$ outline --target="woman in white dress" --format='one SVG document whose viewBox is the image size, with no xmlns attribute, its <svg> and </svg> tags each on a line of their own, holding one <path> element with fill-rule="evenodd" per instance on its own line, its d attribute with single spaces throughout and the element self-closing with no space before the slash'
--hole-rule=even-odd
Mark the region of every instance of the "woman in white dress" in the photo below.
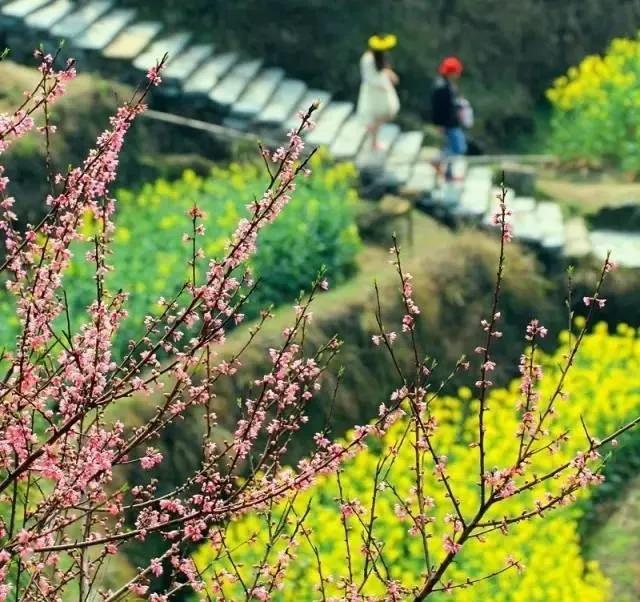
<svg viewBox="0 0 640 602">
<path fill-rule="evenodd" d="M 369 48 L 363 55 L 360 61 L 361 79 L 357 110 L 358 114 L 367 125 L 367 129 L 370 134 L 372 147 L 378 151 L 381 147 L 377 138 L 379 128 L 383 124 L 394 119 L 398 112 L 400 107 L 399 99 L 395 87 L 398 83 L 398 77 L 390 66 L 386 52 L 396 45 L 396 37 L 392 35 L 381 36 L 375 35 L 369 39 Z"/>
</svg>

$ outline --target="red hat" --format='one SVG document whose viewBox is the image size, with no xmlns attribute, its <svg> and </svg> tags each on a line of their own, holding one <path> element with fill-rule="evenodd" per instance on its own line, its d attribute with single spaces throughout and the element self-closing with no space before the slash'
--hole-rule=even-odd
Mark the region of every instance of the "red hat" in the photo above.
<svg viewBox="0 0 640 602">
<path fill-rule="evenodd" d="M 463 65 L 461 61 L 456 56 L 450 56 L 443 59 L 439 66 L 438 70 L 439 74 L 444 76 L 451 75 L 460 75 L 463 70 Z"/>
</svg>

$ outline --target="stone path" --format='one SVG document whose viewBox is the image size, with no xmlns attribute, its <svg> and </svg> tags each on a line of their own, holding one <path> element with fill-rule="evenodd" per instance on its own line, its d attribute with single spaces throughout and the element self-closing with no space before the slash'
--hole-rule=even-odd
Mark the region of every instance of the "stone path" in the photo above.
<svg viewBox="0 0 640 602">
<path fill-rule="evenodd" d="M 392 192 L 413 200 L 417 205 L 439 217 L 456 222 L 485 226 L 495 210 L 494 174 L 488 166 L 458 160 L 454 166 L 457 183 L 442 185 L 432 163 L 439 150 L 423 146 L 423 132 L 402 130 L 394 124 L 385 125 L 379 132 L 385 151 L 371 151 L 364 124 L 357 116 L 353 102 L 334 99 L 329 92 L 309 89 L 304 82 L 287 76 L 282 69 L 216 46 L 195 41 L 189 31 L 167 31 L 162 22 L 140 20 L 134 9 L 118 7 L 115 0 L 87 0 L 80 5 L 70 0 L 0 0 L 0 42 L 13 49 L 13 58 L 30 57 L 30 49 L 42 42 L 49 48 L 55 48 L 61 39 L 65 39 L 65 54 L 78 57 L 80 69 L 92 70 L 130 82 L 138 82 L 146 71 L 167 52 L 169 59 L 156 99 L 158 106 L 176 108 L 176 112 L 189 117 L 207 116 L 211 123 L 280 140 L 296 122 L 296 112 L 307 109 L 313 100 L 320 100 L 321 108 L 317 115 L 317 127 L 308 137 L 309 144 L 326 146 L 337 160 L 354 161 L 363 176 L 379 193 Z M 593 253 L 600 258 L 608 240 L 619 240 L 609 234 L 587 233 L 584 223 L 574 219 L 564 223 L 560 209 L 556 204 L 511 194 L 514 212 L 514 235 L 519 240 L 549 254 L 579 258 Z M 620 243 L 632 255 L 640 257 L 634 246 L 640 242 Z"/>
</svg>

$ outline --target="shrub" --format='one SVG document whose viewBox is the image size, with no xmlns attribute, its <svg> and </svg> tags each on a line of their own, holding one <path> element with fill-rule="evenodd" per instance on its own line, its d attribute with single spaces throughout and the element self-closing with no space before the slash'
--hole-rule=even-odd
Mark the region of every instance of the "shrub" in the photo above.
<svg viewBox="0 0 640 602">
<path fill-rule="evenodd" d="M 411 519 L 397 520 L 404 512 L 402 505 L 406 502 L 413 513 L 418 513 L 415 492 L 415 451 L 411 441 L 400 443 L 407 434 L 407 421 L 400 422 L 380 442 L 374 441 L 366 452 L 349 461 L 340 472 L 341 496 L 336 475 L 325 477 L 310 490 L 298 495 L 294 507 L 299 516 L 310 503 L 311 509 L 305 523 L 318 550 L 325 578 L 331 578 L 334 585 L 325 583 L 327 596 L 336 595 L 342 579 L 348 579 L 348 552 L 340 517 L 340 500 L 358 500 L 367 511 L 362 520 L 368 523 L 376 469 L 394 444 L 400 450 L 387 479 L 393 486 L 378 486 L 375 514 L 375 537 L 383 547 L 391 578 L 418 585 L 425 565 L 422 540 L 413 532 Z M 581 559 L 578 523 L 582 509 L 575 505 L 509 528 L 508 537 L 488 533 L 485 543 L 475 539 L 458 558 L 447 580 L 457 583 L 503 569 L 510 554 L 527 565 L 523 576 L 506 574 L 465 589 L 454 589 L 449 599 L 460 601 L 490 600 L 494 602 L 546 602 L 601 601 L 607 599 L 608 584 L 596 565 Z M 583 418 L 597 436 L 611 430 L 617 422 L 634 414 L 640 407 L 640 350 L 635 342 L 636 330 L 622 326 L 616 334 L 608 334 L 606 324 L 600 324 L 586 339 L 565 390 L 571 395 L 562 403 L 557 421 L 551 426 L 552 435 L 571 429 L 571 441 L 553 454 L 541 453 L 532 464 L 531 473 L 540 474 L 571 457 L 586 444 L 585 433 L 572 427 Z M 440 399 L 443 406 L 436 447 L 447 452 L 452 487 L 465 509 L 471 509 L 478 492 L 472 476 L 477 470 L 477 452 L 469 445 L 474 439 L 474 425 L 469 420 L 463 441 L 457 439 L 462 406 L 472 398 L 471 388 L 462 388 L 457 398 Z M 517 453 L 517 414 L 514 409 L 519 395 L 519 380 L 506 389 L 496 390 L 490 395 L 487 433 L 492 451 L 486 465 L 501 466 Z M 238 547 L 233 557 L 243 576 L 248 574 L 261 562 L 269 530 L 266 514 L 251 514 L 226 530 L 227 549 Z M 308 541 L 302 538 L 289 565 L 288 578 L 273 600 L 310 600 L 319 598 L 315 555 Z M 431 546 L 432 562 L 437 565 L 442 556 L 442 538 L 452 530 L 445 517 L 452 507 L 430 469 L 425 471 L 425 494 L 434 498 Z M 559 350 L 543 359 L 546 376 L 540 392 L 542 399 L 551 396 L 567 348 L 568 334 L 563 333 Z M 361 552 L 367 532 L 356 518 L 348 521 L 350 550 L 354 574 L 360 575 L 365 561 Z M 516 514 L 547 500 L 544 491 L 536 491 L 516 500 L 508 500 L 493 519 Z M 194 556 L 197 566 L 208 574 L 210 585 L 213 569 L 230 568 L 226 560 L 216 559 L 211 545 L 204 545 Z M 372 573 L 362 593 L 381 595 L 385 590 L 378 575 Z M 276 559 L 288 541 L 286 528 L 271 553 Z M 271 514 L 272 527 L 283 516 L 281 507 Z M 227 599 L 236 599 L 239 590 L 229 587 Z M 545 488 L 548 492 L 558 490 L 555 483 Z M 588 489 L 581 498 L 589 497 Z"/>
<path fill-rule="evenodd" d="M 205 215 L 203 223 L 207 232 L 203 250 L 208 257 L 222 256 L 234 226 L 246 213 L 245 205 L 260 193 L 264 178 L 257 164 L 231 164 L 225 169 L 216 167 L 207 178 L 186 170 L 179 180 L 171 182 L 162 179 L 144 186 L 140 191 L 122 190 L 118 193 L 119 207 L 111 260 L 115 269 L 107 276 L 107 284 L 114 291 L 133 285 L 127 308 L 129 314 L 118 336 L 116 348 L 122 352 L 146 314 L 161 311 L 155 303 L 159 297 L 173 295 L 190 276 L 191 241 L 182 242 L 183 234 L 191 231 L 191 220 L 186 213 L 196 202 Z M 313 176 L 302 185 L 273 228 L 261 233 L 259 250 L 250 264 L 260 282 L 244 312 L 255 317 L 262 307 L 293 300 L 323 265 L 333 282 L 341 282 L 354 271 L 359 239 L 355 222 L 356 193 L 351 187 L 354 171 L 350 165 L 329 166 L 322 158 L 312 160 Z M 94 266 L 83 259 L 92 246 L 92 242 L 74 244 L 75 260 L 66 273 L 68 306 L 74 323 L 95 296 Z M 8 342 L 17 323 L 10 304 L 4 303 L 0 311 L 5 317 L 0 332 L 4 343 Z M 91 237 L 95 230 L 95 222 L 87 212 L 82 229 L 83 235 Z"/>
<path fill-rule="evenodd" d="M 640 168 L 640 55 L 640 39 L 629 39 L 619 38 L 613 40 L 604 56 L 589 55 L 576 67 L 571 67 L 565 75 L 555 80 L 554 86 L 546 93 L 554 108 L 552 120 L 552 148 L 563 159 L 584 161 L 594 164 L 612 163 L 625 169 L 636 170 Z"/>
</svg>

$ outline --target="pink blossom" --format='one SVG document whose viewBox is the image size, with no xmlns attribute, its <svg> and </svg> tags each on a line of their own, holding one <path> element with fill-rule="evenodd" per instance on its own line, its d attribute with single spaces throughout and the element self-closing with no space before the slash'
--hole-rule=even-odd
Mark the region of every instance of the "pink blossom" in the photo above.
<svg viewBox="0 0 640 602">
<path fill-rule="evenodd" d="M 251 591 L 252 597 L 261 602 L 266 602 L 270 600 L 270 596 L 266 588 L 262 586 L 255 588 Z"/>
<path fill-rule="evenodd" d="M 159 69 L 157 65 L 152 67 L 148 71 L 146 75 L 147 79 L 151 82 L 153 86 L 157 86 L 161 84 L 162 80 L 159 74 Z"/>
<path fill-rule="evenodd" d="M 443 540 L 443 547 L 445 551 L 449 554 L 457 554 L 460 550 L 462 546 L 458 543 L 449 535 L 446 535 Z"/>
<path fill-rule="evenodd" d="M 141 467 L 147 470 L 151 469 L 162 462 L 163 458 L 162 454 L 155 448 L 150 447 L 147 448 L 145 456 L 142 457 L 140 461 Z"/>
</svg>

